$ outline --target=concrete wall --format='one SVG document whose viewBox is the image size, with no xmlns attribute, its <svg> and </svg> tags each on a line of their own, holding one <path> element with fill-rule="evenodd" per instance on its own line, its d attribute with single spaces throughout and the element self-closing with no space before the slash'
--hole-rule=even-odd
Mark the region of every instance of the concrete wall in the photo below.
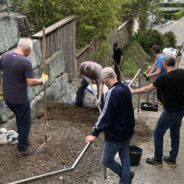
<svg viewBox="0 0 184 184">
<path fill-rule="evenodd" d="M 48 64 L 49 78 L 46 91 L 48 99 L 48 101 L 56 102 L 61 102 L 62 97 L 67 93 L 68 85 L 68 75 L 65 71 L 64 55 L 62 50 L 59 50 L 46 59 L 46 63 Z M 14 48 L 17 44 L 18 40 L 21 35 L 22 27 L 17 22 L 17 17 L 13 16 L 8 16 L 4 17 L 0 17 L 0 37 L 1 41 L 0 46 L 0 52 Z M 28 57 L 31 61 L 33 66 L 35 78 L 40 78 L 41 74 L 41 60 L 42 56 L 41 53 L 41 49 L 39 40 L 34 39 L 33 42 L 33 49 L 29 57 Z M 44 90 L 43 86 L 29 87 L 29 96 L 31 103 L 32 111 L 33 113 L 38 112 L 38 109 L 43 107 L 43 98 L 44 94 L 43 90 Z M 9 120 L 13 118 L 13 114 L 7 107 L 3 100 L 0 104 L 0 124 Z M 20 21 L 25 23 L 26 17 L 22 16 L 22 21 Z M 29 32 L 23 31 L 24 35 L 29 34 Z M 26 20 L 26 25 L 28 24 Z"/>
</svg>

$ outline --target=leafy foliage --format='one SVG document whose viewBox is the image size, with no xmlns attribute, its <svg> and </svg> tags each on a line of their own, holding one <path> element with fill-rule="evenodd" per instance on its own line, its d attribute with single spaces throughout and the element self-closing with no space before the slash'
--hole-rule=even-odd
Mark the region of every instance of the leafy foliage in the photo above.
<svg viewBox="0 0 184 184">
<path fill-rule="evenodd" d="M 163 37 L 164 43 L 164 47 L 173 47 L 174 49 L 176 42 L 176 38 L 173 32 L 172 31 L 164 33 Z"/>
<path fill-rule="evenodd" d="M 118 14 L 119 4 L 121 0 L 81 0 L 36 0 L 38 1 L 32 0 L 26 0 L 22 2 L 22 0 L 18 0 L 21 4 L 20 12 L 27 15 L 32 26 L 34 32 L 39 31 L 43 26 L 46 27 L 67 16 L 72 15 L 77 15 L 77 42 L 78 48 L 90 42 L 96 37 L 105 38 L 107 34 L 118 22 L 118 17 L 117 19 Z"/>
<path fill-rule="evenodd" d="M 148 21 L 148 18 L 149 14 L 154 12 L 154 14 L 156 14 L 158 2 L 158 0 L 125 0 L 122 2 L 121 11 L 121 17 L 123 21 L 127 20 L 127 19 L 131 21 L 133 26 L 134 20 L 137 17 L 139 19 L 140 29 L 142 31 L 146 30 L 147 25 Z"/>
<path fill-rule="evenodd" d="M 170 31 L 170 32 L 164 34 L 164 35 L 156 30 L 150 29 L 147 30 L 142 32 L 139 31 L 136 35 L 135 33 L 135 38 L 143 48 L 148 54 L 151 54 L 150 50 L 153 45 L 158 45 L 162 47 L 160 48 L 171 47 L 175 47 L 176 39 L 176 38 L 173 32 Z"/>
</svg>

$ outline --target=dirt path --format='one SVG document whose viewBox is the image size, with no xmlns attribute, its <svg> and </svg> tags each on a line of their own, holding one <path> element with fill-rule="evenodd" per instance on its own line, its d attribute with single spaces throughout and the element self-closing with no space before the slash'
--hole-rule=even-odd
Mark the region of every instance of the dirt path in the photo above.
<svg viewBox="0 0 184 184">
<path fill-rule="evenodd" d="M 98 117 L 98 109 L 77 108 L 72 106 L 60 104 L 50 104 L 48 110 L 49 125 L 48 128 L 49 136 L 53 138 L 47 145 L 37 153 L 25 158 L 19 158 L 15 157 L 15 145 L 6 145 L 0 146 L 0 183 L 7 183 L 13 181 L 18 180 L 56 170 L 71 167 L 77 157 L 85 146 L 84 138 L 91 130 Z M 64 174 L 64 181 L 68 184 L 84 184 L 89 183 L 88 178 L 100 172 L 102 173 L 103 168 L 100 163 L 100 159 L 102 148 L 103 138 L 103 134 L 101 134 L 98 140 L 94 142 L 74 172 Z M 43 115 L 41 112 L 33 121 L 31 136 L 31 146 L 34 150 L 44 143 L 44 122 Z M 133 139 L 133 143 L 139 144 L 142 142 L 148 141 L 152 133 L 152 131 L 147 127 L 143 121 L 138 121 L 136 124 L 136 128 L 135 135 Z M 42 180 L 33 183 L 55 184 L 59 182 L 59 176 L 56 177 Z"/>
</svg>

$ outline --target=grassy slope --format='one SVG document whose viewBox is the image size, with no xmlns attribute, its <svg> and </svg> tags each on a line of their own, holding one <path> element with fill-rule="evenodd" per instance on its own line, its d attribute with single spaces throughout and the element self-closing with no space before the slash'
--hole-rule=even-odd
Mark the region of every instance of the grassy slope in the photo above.
<svg viewBox="0 0 184 184">
<path fill-rule="evenodd" d="M 122 67 L 122 70 L 125 75 L 126 76 L 130 76 L 130 77 L 134 76 L 138 69 L 141 68 L 144 70 L 146 69 L 146 65 L 148 65 L 149 64 L 150 56 L 146 54 L 142 48 L 139 44 L 139 43 L 135 41 L 131 41 L 124 49 L 124 63 Z"/>
</svg>

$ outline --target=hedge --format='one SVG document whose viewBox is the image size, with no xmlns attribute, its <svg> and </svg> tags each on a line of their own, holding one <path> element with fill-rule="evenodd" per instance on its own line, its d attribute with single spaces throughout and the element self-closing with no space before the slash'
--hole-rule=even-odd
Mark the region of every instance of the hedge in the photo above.
<svg viewBox="0 0 184 184">
<path fill-rule="evenodd" d="M 176 2 L 178 3 L 160 3 L 159 6 L 162 7 L 184 7 L 184 3 Z"/>
<path fill-rule="evenodd" d="M 184 16 L 184 8 L 178 11 L 160 11 L 161 16 L 165 19 L 173 20 L 177 20 Z"/>
</svg>

